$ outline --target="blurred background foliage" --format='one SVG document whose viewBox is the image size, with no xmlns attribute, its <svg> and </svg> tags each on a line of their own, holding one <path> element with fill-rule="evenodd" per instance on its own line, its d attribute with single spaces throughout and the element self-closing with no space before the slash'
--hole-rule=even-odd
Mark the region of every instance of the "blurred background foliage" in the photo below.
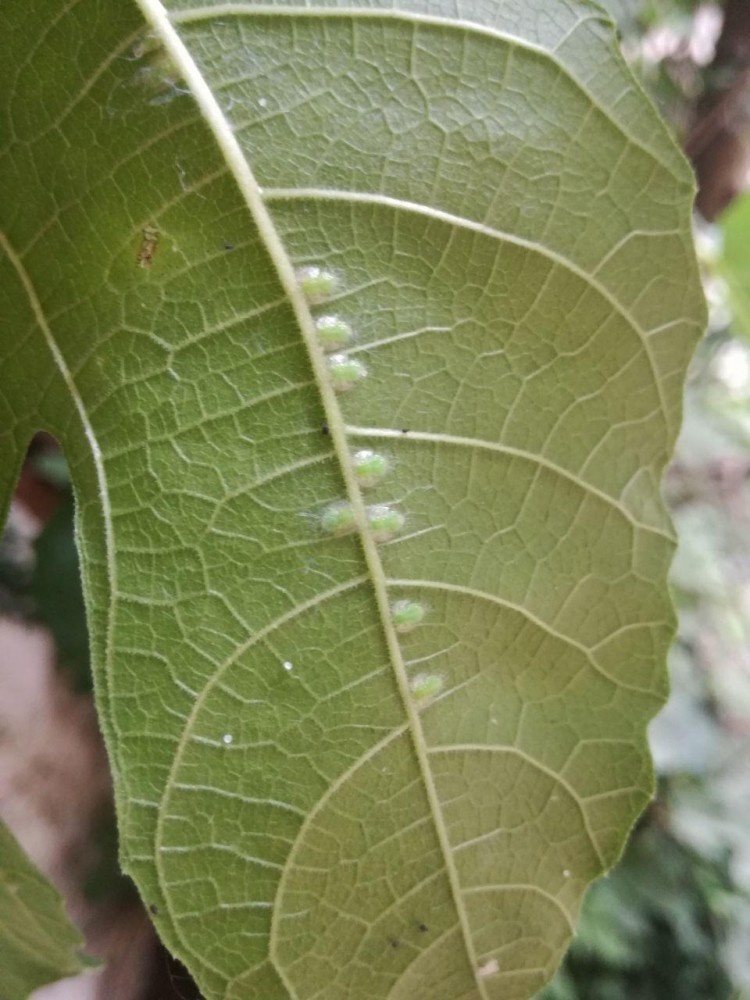
<svg viewBox="0 0 750 1000">
<path fill-rule="evenodd" d="M 750 1000 L 750 495 L 750 192 L 750 0 L 710 4 L 681 0 L 605 0 L 620 29 L 623 51 L 694 163 L 699 182 L 696 238 L 710 310 L 709 328 L 693 362 L 686 393 L 684 427 L 663 487 L 680 540 L 671 580 L 680 623 L 670 659 L 672 696 L 649 733 L 659 778 L 658 795 L 639 823 L 617 868 L 588 891 L 575 941 L 563 966 L 537 1000 Z M 32 483 L 51 514 L 33 545 L 15 534 L 12 519 L 0 545 L 0 614 L 45 623 L 55 638 L 59 665 L 77 692 L 91 691 L 88 648 L 73 531 L 73 502 L 65 463 L 54 442 L 40 435 L 30 451 L 21 485 Z M 111 814 L 98 832 L 85 891 L 93 895 L 131 896 L 117 868 L 115 827 Z M 196 996 L 189 982 L 183 978 L 176 995 Z M 165 986 L 143 996 L 166 997 Z"/>
</svg>

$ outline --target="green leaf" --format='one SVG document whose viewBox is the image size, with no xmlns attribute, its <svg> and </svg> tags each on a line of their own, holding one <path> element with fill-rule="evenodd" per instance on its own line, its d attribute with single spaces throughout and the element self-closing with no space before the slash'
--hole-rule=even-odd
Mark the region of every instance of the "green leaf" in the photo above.
<svg viewBox="0 0 750 1000">
<path fill-rule="evenodd" d="M 169 946 L 189 966 L 209 999 L 521 1000 L 543 986 L 568 943 L 586 884 L 614 861 L 653 787 L 644 728 L 665 697 L 664 657 L 674 623 L 664 583 L 674 544 L 658 485 L 679 425 L 682 376 L 704 320 L 689 228 L 690 171 L 617 54 L 611 28 L 596 8 L 580 0 L 350 2 L 174 5 L 169 16 L 156 0 L 83 0 L 61 7 L 11 0 L 18 30 L 3 36 L 2 222 L 4 487 L 8 490 L 30 432 L 41 425 L 59 437 L 71 466 L 99 709 L 114 771 L 123 857 Z M 361 450 L 381 456 L 374 479 L 358 471 Z"/>
<path fill-rule="evenodd" d="M 65 914 L 60 894 L 30 861 L 6 826 L 0 822 L 0 953 L 2 957 L 0 972 L 0 1000 L 24 1000 L 38 987 L 83 971 L 78 951 L 84 945 L 82 936 Z"/>
<path fill-rule="evenodd" d="M 732 311 L 732 328 L 737 334 L 750 339 L 750 196 L 745 194 L 735 199 L 729 208 L 720 218 L 724 236 L 722 252 L 718 262 L 718 270 L 727 283 Z"/>
</svg>

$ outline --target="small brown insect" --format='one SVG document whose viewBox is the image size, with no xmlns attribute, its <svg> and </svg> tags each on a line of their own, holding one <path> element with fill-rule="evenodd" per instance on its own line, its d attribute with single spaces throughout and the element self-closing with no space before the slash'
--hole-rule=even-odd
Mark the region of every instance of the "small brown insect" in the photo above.
<svg viewBox="0 0 750 1000">
<path fill-rule="evenodd" d="M 148 225 L 143 228 L 142 235 L 142 241 L 136 259 L 139 266 L 143 268 L 150 267 L 158 245 L 160 233 L 157 227 L 153 225 Z"/>
</svg>

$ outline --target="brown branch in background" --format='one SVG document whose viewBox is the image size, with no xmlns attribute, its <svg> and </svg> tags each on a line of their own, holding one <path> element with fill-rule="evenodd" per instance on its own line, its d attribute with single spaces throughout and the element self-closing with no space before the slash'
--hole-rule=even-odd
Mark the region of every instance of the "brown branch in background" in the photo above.
<svg viewBox="0 0 750 1000">
<path fill-rule="evenodd" d="M 750 0 L 726 0 L 724 22 L 714 58 L 706 72 L 707 92 L 696 108 L 696 116 L 685 142 L 685 151 L 692 161 L 696 172 L 699 188 L 696 206 L 705 219 L 713 222 L 734 197 L 747 186 L 746 178 L 750 167 Z"/>
</svg>

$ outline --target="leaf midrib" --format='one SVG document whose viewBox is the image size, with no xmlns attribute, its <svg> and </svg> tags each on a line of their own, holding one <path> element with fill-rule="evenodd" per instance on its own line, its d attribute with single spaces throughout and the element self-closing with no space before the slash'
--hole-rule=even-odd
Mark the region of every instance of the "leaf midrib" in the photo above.
<svg viewBox="0 0 750 1000">
<path fill-rule="evenodd" d="M 483 1000 L 487 1000 L 486 988 L 476 974 L 477 961 L 461 893 L 461 888 L 427 754 L 425 741 L 417 709 L 411 698 L 407 672 L 391 616 L 385 575 L 376 544 L 367 530 L 366 508 L 352 464 L 344 421 L 328 378 L 322 349 L 318 344 L 312 315 L 295 275 L 294 268 L 263 199 L 260 188 L 232 130 L 209 86 L 159 0 L 136 0 L 144 18 L 161 40 L 192 94 L 237 184 L 290 302 L 308 353 L 344 482 L 360 528 L 359 535 L 392 665 L 411 733 L 413 745 L 427 796 L 469 962 L 477 989 Z M 275 955 L 276 926 L 279 912 L 274 908 L 269 937 L 269 956 L 291 996 L 296 995 Z M 160 808 L 156 835 L 159 840 L 165 811 Z M 164 791 L 169 788 L 179 757 L 177 753 Z M 174 931 L 182 939 L 177 923 L 173 921 Z"/>
</svg>

